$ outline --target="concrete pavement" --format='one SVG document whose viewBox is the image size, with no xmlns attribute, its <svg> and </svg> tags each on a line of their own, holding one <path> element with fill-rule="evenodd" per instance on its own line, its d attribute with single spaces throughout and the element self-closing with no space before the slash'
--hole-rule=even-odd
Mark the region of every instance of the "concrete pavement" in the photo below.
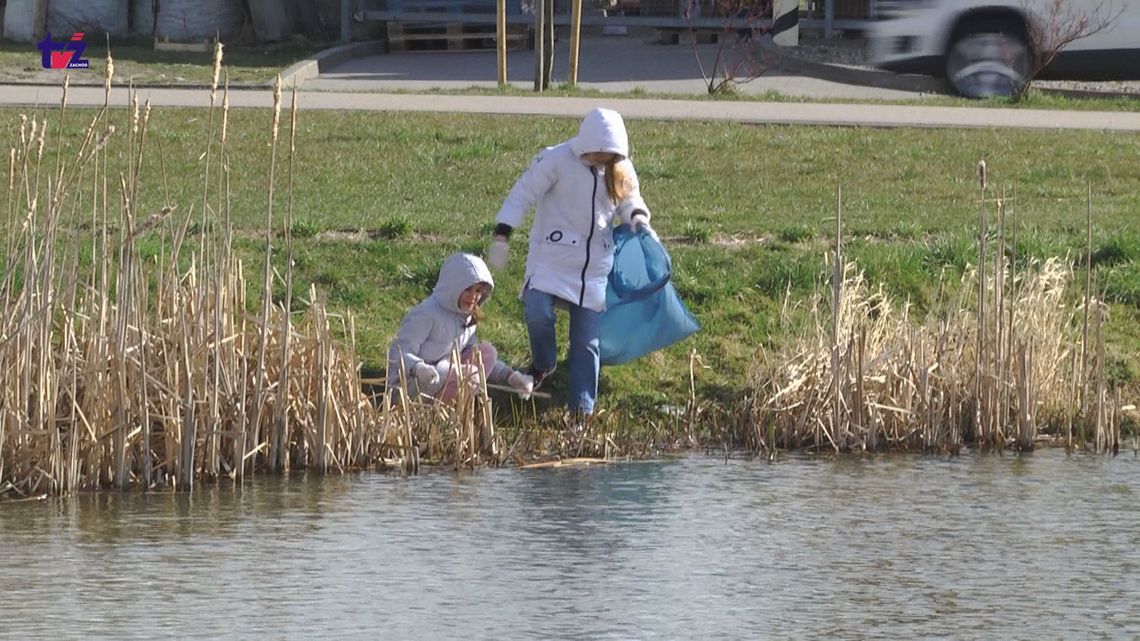
<svg viewBox="0 0 1140 641">
<path fill-rule="evenodd" d="M 651 36 L 584 36 L 579 49 L 578 87 L 608 93 L 640 92 L 695 97 L 707 95 L 708 79 L 718 63 L 718 55 L 729 58 L 728 65 L 736 65 L 744 46 L 735 44 L 658 44 Z M 736 86 L 737 93 L 752 97 L 778 93 L 788 97 L 853 100 L 916 100 L 945 94 L 946 84 L 939 79 L 917 76 L 905 76 L 871 69 L 809 63 L 775 46 L 752 44 L 750 59 L 735 67 L 734 78 L 748 81 Z M 496 56 L 494 51 L 423 51 L 396 53 L 375 53 L 345 60 L 321 69 L 320 75 L 303 83 L 305 90 L 336 91 L 426 91 L 436 89 L 496 88 Z M 533 88 L 535 62 L 533 50 L 508 51 L 508 83 L 525 91 Z M 555 46 L 553 84 L 565 83 L 569 75 L 569 41 L 562 37 Z M 834 48 L 853 46 L 836 44 Z"/>
<path fill-rule="evenodd" d="M 354 110 L 556 115 L 577 118 L 594 106 L 606 106 L 617 110 L 628 118 L 645 119 L 729 121 L 758 124 L 791 124 L 890 127 L 954 127 L 977 128 L 1003 127 L 1037 129 L 1080 129 L 1140 133 L 1140 113 L 895 105 L 702 100 L 589 97 L 538 97 L 368 93 L 310 91 L 300 88 L 298 95 L 299 110 Z M 207 89 L 138 88 L 139 100 L 149 100 L 154 107 L 208 107 L 210 94 Z M 0 87 L 0 104 L 58 106 L 63 90 L 58 87 L 10 85 Z M 272 92 L 267 89 L 230 89 L 230 103 L 233 108 L 271 108 Z M 104 99 L 102 87 L 73 87 L 69 89 L 69 105 L 102 106 Z M 114 104 L 129 105 L 127 88 L 114 88 L 111 99 Z"/>
</svg>

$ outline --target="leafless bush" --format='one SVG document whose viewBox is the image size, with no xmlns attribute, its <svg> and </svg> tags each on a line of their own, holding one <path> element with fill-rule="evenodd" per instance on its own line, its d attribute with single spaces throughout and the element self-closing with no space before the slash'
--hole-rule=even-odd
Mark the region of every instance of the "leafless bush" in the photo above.
<svg viewBox="0 0 1140 641">
<path fill-rule="evenodd" d="M 710 95 L 731 92 L 739 85 L 749 82 L 762 75 L 773 67 L 779 56 L 776 48 L 763 46 L 761 40 L 767 36 L 767 26 L 772 10 L 771 0 L 712 0 L 708 8 L 714 16 L 721 17 L 725 20 L 717 30 L 716 47 L 712 62 L 707 68 L 699 49 L 695 19 L 701 15 L 703 9 L 700 0 L 688 0 L 684 16 L 688 21 L 694 55 Z"/>
<path fill-rule="evenodd" d="M 1045 0 L 1039 11 L 1030 10 L 1030 0 L 1023 0 L 1027 15 L 1031 16 L 1027 25 L 1028 44 L 1033 55 L 1030 70 L 1019 95 L 1024 95 L 1036 77 L 1057 58 L 1060 53 L 1074 42 L 1111 29 L 1123 11 L 1123 5 L 1116 0 L 1103 0 L 1091 5 L 1070 0 Z"/>
</svg>

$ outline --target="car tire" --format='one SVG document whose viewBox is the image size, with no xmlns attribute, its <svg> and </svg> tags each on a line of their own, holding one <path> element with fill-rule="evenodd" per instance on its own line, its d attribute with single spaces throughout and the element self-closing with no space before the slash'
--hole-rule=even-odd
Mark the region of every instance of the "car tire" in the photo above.
<svg viewBox="0 0 1140 641">
<path fill-rule="evenodd" d="M 946 57 L 946 78 L 955 91 L 964 96 L 972 98 L 1001 97 L 1015 96 L 1023 92 L 1030 79 L 1033 62 L 1033 55 L 1022 27 L 1014 21 L 991 21 L 969 26 L 959 30 L 948 46 Z"/>
</svg>

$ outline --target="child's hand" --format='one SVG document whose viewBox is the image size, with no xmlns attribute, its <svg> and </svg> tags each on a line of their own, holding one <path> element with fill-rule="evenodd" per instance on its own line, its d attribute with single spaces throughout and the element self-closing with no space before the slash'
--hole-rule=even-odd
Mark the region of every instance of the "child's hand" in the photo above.
<svg viewBox="0 0 1140 641">
<path fill-rule="evenodd" d="M 517 370 L 511 373 L 507 380 L 508 384 L 514 389 L 523 400 L 528 400 L 533 390 L 533 381 L 532 377 Z"/>
<path fill-rule="evenodd" d="M 412 372 L 421 388 L 429 389 L 437 385 L 440 381 L 440 377 L 439 373 L 435 367 L 426 363 L 421 362 L 416 364 Z"/>
</svg>

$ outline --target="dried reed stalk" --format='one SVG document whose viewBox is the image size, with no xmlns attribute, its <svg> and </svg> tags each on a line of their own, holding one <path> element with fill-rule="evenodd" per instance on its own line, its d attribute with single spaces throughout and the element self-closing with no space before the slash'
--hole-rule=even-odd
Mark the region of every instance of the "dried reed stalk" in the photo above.
<svg viewBox="0 0 1140 641">
<path fill-rule="evenodd" d="M 274 275 L 269 261 L 274 193 L 271 177 L 260 316 L 248 317 L 243 263 L 234 258 L 227 149 L 228 89 L 223 93 L 219 141 L 207 144 L 206 161 L 221 168 L 206 177 L 199 211 L 176 217 L 174 202 L 147 216 L 139 203 L 151 110 L 133 96 L 127 109 L 127 136 L 116 137 L 109 102 L 111 71 L 106 78 L 107 105 L 96 114 L 76 141 L 62 134 L 66 98 L 61 104 L 55 168 L 41 172 L 47 120 L 39 115 L 23 118 L 8 156 L 4 274 L 0 286 L 0 366 L 8 375 L 0 396 L 0 495 L 62 494 L 95 487 L 190 488 L 199 479 L 240 478 L 258 471 L 310 468 L 329 472 L 381 466 L 415 474 L 433 433 L 441 436 L 431 449 L 432 461 L 467 466 L 499 463 L 503 449 L 485 387 L 466 388 L 455 404 L 412 401 L 375 403 L 362 392 L 353 321 L 328 312 L 315 288 L 300 315 L 292 309 L 292 172 L 296 140 L 296 96 L 290 113 L 289 193 L 283 225 L 289 262 L 283 277 L 288 295 L 279 305 L 271 297 Z M 65 216 L 78 216 L 86 206 L 93 233 L 76 232 Z M 143 260 L 137 241 L 147 236 L 162 247 L 156 258 Z M 271 135 L 271 167 L 275 167 L 280 100 L 278 86 Z M 198 243 L 187 243 L 193 217 L 202 221 Z M 225 225 L 211 224 L 221 214 Z M 90 254 L 89 267 L 79 257 Z"/>
<path fill-rule="evenodd" d="M 1072 446 L 1072 422 L 1096 426 L 1092 445 L 1101 451 L 1119 446 L 1112 419 L 1120 413 L 1106 388 L 1101 328 L 1104 309 L 1091 279 L 1091 235 L 1086 248 L 1086 279 L 1082 323 L 1077 322 L 1075 310 L 1066 306 L 1064 293 L 1073 273 L 1060 258 L 1031 263 L 1017 272 L 1006 254 L 1007 196 L 997 199 L 998 225 L 995 252 L 988 252 L 986 163 L 978 163 L 980 198 L 978 263 L 943 303 L 946 310 L 925 320 L 912 320 L 907 303 L 896 307 L 880 286 L 872 290 L 852 265 L 841 262 L 841 203 L 837 201 L 837 225 L 829 305 L 819 291 L 804 305 L 809 321 L 797 330 L 786 300 L 783 317 L 794 336 L 774 357 L 761 359 L 751 375 L 756 390 L 755 419 L 774 420 L 775 441 L 780 447 L 821 449 L 823 435 L 835 450 L 899 448 L 956 451 L 963 440 L 981 447 L 1033 449 L 1040 433 L 1063 437 Z M 1098 341 L 1095 355 L 1089 347 L 1090 323 Z M 1079 359 L 1072 346 L 1081 343 Z M 970 289 L 977 293 L 971 306 Z M 1076 441 L 1086 443 L 1083 431 Z"/>
<path fill-rule="evenodd" d="M 1081 414 L 1069 391 L 1080 373 L 1071 366 L 1077 326 L 1074 310 L 1064 305 L 1064 292 L 1072 274 L 1063 261 L 1052 258 L 1013 275 L 1006 264 L 983 285 L 995 302 L 994 311 L 1011 319 L 1003 330 L 1013 346 L 1007 358 L 995 359 L 996 345 L 978 348 L 979 316 L 965 306 L 966 296 L 954 298 L 945 317 L 917 321 L 910 318 L 909 305 L 895 305 L 880 287 L 872 290 L 850 263 L 844 265 L 843 297 L 837 316 L 825 311 L 834 306 L 834 289 L 827 294 L 833 304 L 826 305 L 820 293 L 805 304 L 809 323 L 768 362 L 777 364 L 752 373 L 758 399 L 768 399 L 755 411 L 775 419 L 778 445 L 787 448 L 816 448 L 815 430 L 831 440 L 831 447 L 842 451 L 875 448 L 957 451 L 963 418 L 977 421 L 977 408 L 984 406 L 991 432 L 975 432 L 975 444 L 1031 448 L 1038 431 L 1060 435 L 1068 421 Z M 835 343 L 852 345 L 854 367 L 836 356 Z M 1004 309 L 996 309 L 998 281 L 1010 283 L 1001 298 Z M 837 367 L 846 369 L 838 395 L 834 388 Z M 960 285 L 968 292 L 978 272 L 969 272 Z M 783 320 L 789 327 L 795 326 L 790 311 Z M 1102 370 L 1102 363 L 1095 361 L 1093 370 Z M 996 402 L 1004 394 L 1010 396 L 1006 402 Z"/>
<path fill-rule="evenodd" d="M 840 382 L 841 372 L 839 354 L 839 327 L 840 311 L 843 300 L 843 286 L 842 231 L 842 189 L 840 185 L 836 192 L 836 223 L 835 246 L 832 270 L 832 310 L 831 339 L 832 395 L 831 401 L 832 407 L 832 418 L 831 425 L 833 429 L 838 429 L 841 424 L 840 417 Z M 815 435 L 815 446 L 818 450 L 820 445 L 819 432 L 817 428 Z M 834 438 L 829 437 L 834 446 Z"/>
<path fill-rule="evenodd" d="M 989 440 L 982 402 L 984 397 L 982 372 L 984 365 L 983 358 L 986 341 L 985 306 L 985 281 L 987 232 L 986 213 L 986 196 L 988 183 L 985 160 L 978 162 L 978 175 L 980 191 L 979 206 L 978 281 L 976 351 L 974 387 L 975 415 L 974 431 L 981 441 Z"/>
</svg>

